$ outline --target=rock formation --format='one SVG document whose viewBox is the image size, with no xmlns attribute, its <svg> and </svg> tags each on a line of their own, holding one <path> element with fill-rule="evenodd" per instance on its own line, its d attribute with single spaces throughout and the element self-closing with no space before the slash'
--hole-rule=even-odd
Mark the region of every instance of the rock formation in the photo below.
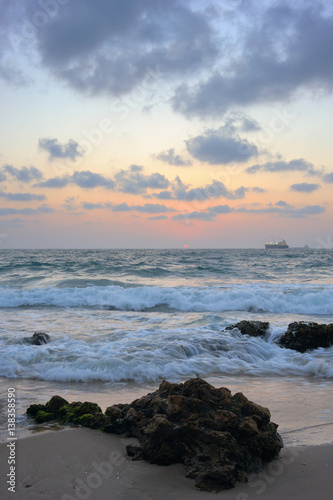
<svg viewBox="0 0 333 500">
<path fill-rule="evenodd" d="M 51 342 L 51 339 L 49 335 L 44 332 L 40 331 L 36 331 L 32 336 L 33 337 L 23 338 L 24 342 L 29 343 L 33 345 L 42 345 Z"/>
<path fill-rule="evenodd" d="M 304 353 L 305 351 L 315 349 L 321 347 L 326 348 L 333 345 L 333 324 L 319 324 L 312 322 L 293 322 L 288 325 L 287 332 L 281 336 L 278 342 L 280 346 L 299 351 L 299 352 Z"/>
<path fill-rule="evenodd" d="M 252 321 L 244 320 L 232 325 L 226 327 L 226 330 L 232 330 L 236 328 L 244 335 L 249 335 L 255 337 L 259 336 L 263 337 L 267 331 L 270 325 L 269 322 L 257 321 Z"/>
<path fill-rule="evenodd" d="M 60 419 L 64 422 L 74 422 L 88 427 L 101 428 L 106 432 L 121 434 L 138 438 L 140 445 L 127 447 L 128 454 L 134 460 L 146 459 L 151 463 L 165 465 L 175 463 L 184 463 L 186 476 L 192 478 L 199 489 L 213 491 L 234 487 L 237 481 L 245 482 L 249 473 L 260 471 L 264 462 L 269 462 L 277 457 L 283 444 L 277 430 L 277 425 L 270 421 L 270 411 L 250 401 L 241 393 L 233 395 L 228 388 L 215 388 L 200 378 L 196 378 L 176 385 L 163 380 L 158 390 L 128 404 L 118 404 L 108 407 L 104 415 L 98 406 L 91 403 L 69 403 L 59 396 L 55 396 L 45 405 L 31 405 L 26 412 L 39 421 L 52 418 Z"/>
</svg>

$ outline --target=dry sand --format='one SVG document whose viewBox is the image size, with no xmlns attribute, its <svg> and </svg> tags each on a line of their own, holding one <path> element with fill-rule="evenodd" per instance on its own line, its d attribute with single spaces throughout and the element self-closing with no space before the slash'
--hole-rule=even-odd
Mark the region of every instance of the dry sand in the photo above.
<svg viewBox="0 0 333 500">
<path fill-rule="evenodd" d="M 180 464 L 164 467 L 141 462 L 133 462 L 128 459 L 125 448 L 126 444 L 134 441 L 88 429 L 75 429 L 46 432 L 30 437 L 17 440 L 15 444 L 16 474 L 16 484 L 15 493 L 8 491 L 7 476 L 10 467 L 7 462 L 10 450 L 5 442 L 0 445 L 1 482 L 0 499 L 29 500 L 47 499 L 56 500 L 107 500 L 112 499 L 135 500 L 218 500 L 256 500 L 331 500 L 333 496 L 333 445 L 291 447 L 282 449 L 279 459 L 268 465 L 263 473 L 251 477 L 249 482 L 219 493 L 202 492 L 195 489 L 193 481 L 184 477 L 184 468 Z"/>
</svg>

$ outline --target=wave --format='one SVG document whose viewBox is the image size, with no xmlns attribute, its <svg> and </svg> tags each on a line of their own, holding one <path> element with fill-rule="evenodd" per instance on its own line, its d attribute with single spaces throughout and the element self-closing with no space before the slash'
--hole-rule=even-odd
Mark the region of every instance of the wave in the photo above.
<svg viewBox="0 0 333 500">
<path fill-rule="evenodd" d="M 223 287 L 168 287 L 146 286 L 127 286 L 118 285 L 57 288 L 51 287 L 28 289 L 15 289 L 8 287 L 0 288 L 0 307 L 4 308 L 27 307 L 62 307 L 66 308 L 79 307 L 83 308 L 88 307 L 129 311 L 144 311 L 158 307 L 185 312 L 211 312 L 240 311 L 328 315 L 333 314 L 333 285 L 327 285 L 235 285 Z"/>
<path fill-rule="evenodd" d="M 173 380 L 196 376 L 206 377 L 215 374 L 231 376 L 239 375 L 288 377 L 292 376 L 333 378 L 333 368 L 331 362 L 333 348 L 316 350 L 302 354 L 288 349 L 281 348 L 272 341 L 272 337 L 265 339 L 243 336 L 235 331 L 231 332 L 222 331 L 208 334 L 203 332 L 189 333 L 169 331 L 159 332 L 141 329 L 135 332 L 129 330 L 121 335 L 112 334 L 82 339 L 76 339 L 65 336 L 53 337 L 52 343 L 37 347 L 22 343 L 19 338 L 0 339 L 1 348 L 5 353 L 0 370 L 0 375 L 12 378 L 34 378 L 42 380 L 65 382 L 81 382 L 104 381 L 112 382 L 133 381 L 138 383 L 153 382 L 164 379 Z"/>
</svg>

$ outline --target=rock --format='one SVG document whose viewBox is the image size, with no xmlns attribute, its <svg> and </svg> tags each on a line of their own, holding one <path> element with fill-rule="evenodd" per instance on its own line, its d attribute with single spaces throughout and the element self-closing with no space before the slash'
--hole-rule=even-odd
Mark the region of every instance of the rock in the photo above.
<svg viewBox="0 0 333 500">
<path fill-rule="evenodd" d="M 35 417 L 36 424 L 37 423 L 41 423 L 49 421 L 54 419 L 55 418 L 53 413 L 50 413 L 43 410 L 39 410 Z"/>
<path fill-rule="evenodd" d="M 298 351 L 304 353 L 305 351 L 315 349 L 321 347 L 326 348 L 333 345 L 333 324 L 319 324 L 312 322 L 293 322 L 288 325 L 287 332 L 281 336 L 278 342 L 280 346 Z"/>
<path fill-rule="evenodd" d="M 250 321 L 244 320 L 232 325 L 226 327 L 226 330 L 231 330 L 237 328 L 244 335 L 249 335 L 255 337 L 259 337 L 257 336 L 263 337 L 267 331 L 270 325 L 269 322 L 255 321 Z"/>
<path fill-rule="evenodd" d="M 110 423 L 105 426 L 105 432 L 125 433 L 128 437 L 137 437 L 140 442 L 139 446 L 128 445 L 127 452 L 135 460 L 144 459 L 152 463 L 166 465 L 179 462 L 185 464 L 186 476 L 194 479 L 197 487 L 204 490 L 215 491 L 233 487 L 237 481 L 246 481 L 248 473 L 260 471 L 264 462 L 268 462 L 276 458 L 283 444 L 277 430 L 277 425 L 270 421 L 270 411 L 250 401 L 241 393 L 233 395 L 227 388 L 215 388 L 200 378 L 189 380 L 182 384 L 172 384 L 166 381 L 162 382 L 158 390 L 128 405 L 115 405 L 105 410 Z"/>
<path fill-rule="evenodd" d="M 57 419 L 64 423 L 71 422 L 88 427 L 101 429 L 105 431 L 138 438 L 139 445 L 127 445 L 127 453 L 134 460 L 146 460 L 152 463 L 163 465 L 175 463 L 184 463 L 187 477 L 194 479 L 197 488 L 209 491 L 218 491 L 235 486 L 237 481 L 246 482 L 249 473 L 261 471 L 264 462 L 269 462 L 276 458 L 283 445 L 275 423 L 271 422 L 269 410 L 248 400 L 241 392 L 234 395 L 226 388 L 216 388 L 198 377 L 179 384 L 162 381 L 158 390 L 134 401 L 130 404 L 119 404 L 108 407 L 104 415 L 98 405 L 88 402 L 83 403 L 79 402 L 69 403 L 59 396 L 54 396 L 46 405 L 31 405 L 26 412 L 40 422 Z"/>
<path fill-rule="evenodd" d="M 101 409 L 96 403 L 86 402 L 83 403 L 79 402 L 68 403 L 65 399 L 57 395 L 52 397 L 45 405 L 32 405 L 28 408 L 26 413 L 31 416 L 34 417 L 37 423 L 42 423 L 51 420 L 60 420 L 63 424 L 68 423 L 72 423 L 92 428 L 103 428 L 108 421 Z"/>
<path fill-rule="evenodd" d="M 24 342 L 29 343 L 33 345 L 42 345 L 51 342 L 51 339 L 49 335 L 44 332 L 40 331 L 33 333 L 32 337 L 28 338 L 23 338 Z"/>
</svg>

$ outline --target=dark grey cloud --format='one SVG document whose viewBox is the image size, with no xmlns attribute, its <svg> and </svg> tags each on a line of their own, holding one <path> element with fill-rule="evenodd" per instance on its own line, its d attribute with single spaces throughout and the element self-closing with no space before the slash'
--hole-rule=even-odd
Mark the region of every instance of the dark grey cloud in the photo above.
<svg viewBox="0 0 333 500">
<path fill-rule="evenodd" d="M 0 175 L 3 180 L 7 179 L 7 174 L 19 181 L 25 183 L 29 183 L 35 180 L 40 180 L 43 176 L 40 170 L 33 166 L 28 167 L 24 166 L 20 168 L 17 168 L 11 165 L 5 164 L 0 171 Z"/>
<path fill-rule="evenodd" d="M 55 138 L 39 138 L 38 145 L 40 150 L 48 152 L 50 160 L 59 159 L 70 159 L 75 161 L 77 157 L 81 157 L 83 154 L 78 143 L 75 140 L 71 139 L 66 143 L 62 144 Z"/>
<path fill-rule="evenodd" d="M 149 175 L 144 173 L 142 166 L 135 165 L 131 165 L 129 169 L 120 171 L 115 174 L 114 179 L 117 184 L 117 190 L 125 193 L 134 194 L 139 194 L 144 193 L 148 189 L 164 189 L 170 187 L 170 181 L 163 175 L 157 172 Z"/>
<path fill-rule="evenodd" d="M 208 163 L 212 165 L 227 164 L 235 162 L 245 162 L 252 158 L 257 156 L 259 152 L 257 146 L 246 139 L 242 139 L 237 135 L 230 135 L 229 131 L 224 127 L 214 130 L 208 130 L 203 134 L 192 138 L 186 141 L 186 145 L 189 152 L 195 159 Z"/>
<path fill-rule="evenodd" d="M 266 189 L 259 187 L 256 186 L 256 187 L 251 188 L 252 191 L 258 193 L 263 193 L 267 191 Z"/>
<path fill-rule="evenodd" d="M 184 83 L 179 86 L 173 98 L 173 108 L 188 116 L 196 115 L 202 117 L 212 116 L 220 117 L 231 107 L 271 102 L 285 101 L 291 98 L 299 88 L 318 88 L 332 92 L 333 72 L 332 56 L 333 36 L 333 20 L 332 13 L 325 13 L 322 2 L 298 4 L 276 3 L 268 4 L 268 9 L 260 2 L 260 10 L 256 10 L 256 18 L 251 19 L 251 4 L 246 7 L 242 1 L 242 15 L 248 17 L 247 25 L 241 23 L 241 16 L 232 18 L 235 30 L 243 28 L 243 33 L 239 31 L 237 41 L 230 52 L 233 57 L 221 57 L 220 67 L 215 65 L 211 75 L 200 83 L 191 85 Z"/>
<path fill-rule="evenodd" d="M 305 183 L 307 182 L 303 183 L 297 183 L 290 186 L 290 190 L 298 192 L 307 193 L 312 193 L 312 192 L 317 190 L 320 189 L 321 186 L 319 184 Z"/>
<path fill-rule="evenodd" d="M 188 159 L 183 158 L 180 154 L 175 154 L 175 150 L 172 148 L 168 150 L 155 155 L 155 158 L 169 165 L 174 166 L 191 166 L 192 162 Z"/>
<path fill-rule="evenodd" d="M 4 192 L 0 190 L 0 197 L 3 198 L 7 199 L 9 201 L 45 201 L 46 198 L 45 195 L 36 194 L 28 193 L 10 193 Z"/>
<path fill-rule="evenodd" d="M 303 172 L 309 175 L 321 175 L 322 171 L 315 168 L 313 164 L 309 162 L 302 158 L 298 159 L 295 159 L 288 162 L 281 160 L 273 162 L 269 162 L 262 164 L 256 164 L 251 166 L 246 169 L 246 172 L 252 174 L 259 172 L 272 172 L 270 173 L 279 172 L 286 172 L 290 171 L 293 172 L 298 171 Z"/>
<path fill-rule="evenodd" d="M 18 214 L 25 215 L 30 215 L 41 214 L 54 213 L 55 211 L 53 208 L 46 205 L 42 205 L 41 207 L 35 208 L 0 208 L 0 216 L 14 215 Z"/>
<path fill-rule="evenodd" d="M 54 16 L 45 28 L 36 30 L 37 45 L 43 64 L 53 71 L 55 75 L 79 91 L 95 95 L 107 93 L 117 95 L 127 93 L 138 86 L 148 86 L 150 79 L 149 70 L 158 70 L 164 80 L 173 78 L 178 75 L 190 74 L 212 64 L 218 52 L 216 39 L 207 14 L 180 0 L 125 0 L 121 2 L 117 0 L 72 0 L 62 7 L 60 16 Z M 27 17 L 32 17 L 36 8 L 35 2 L 27 2 Z"/>
<path fill-rule="evenodd" d="M 329 173 L 328 173 L 324 175 L 323 176 L 323 181 L 327 183 L 333 183 L 333 172 Z"/>
</svg>

